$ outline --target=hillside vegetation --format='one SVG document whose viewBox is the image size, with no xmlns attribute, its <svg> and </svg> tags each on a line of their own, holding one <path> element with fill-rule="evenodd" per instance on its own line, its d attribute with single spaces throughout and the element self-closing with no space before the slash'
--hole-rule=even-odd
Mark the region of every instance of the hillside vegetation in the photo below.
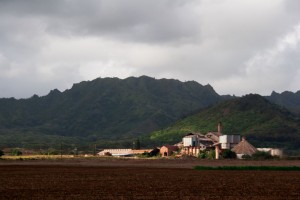
<svg viewBox="0 0 300 200">
<path fill-rule="evenodd" d="M 199 132 L 205 134 L 209 131 L 216 131 L 218 122 L 222 122 L 223 126 L 223 134 L 240 134 L 246 136 L 249 141 L 257 147 L 275 147 L 282 148 L 289 152 L 292 150 L 299 150 L 300 146 L 300 122 L 290 112 L 270 102 L 261 96 L 251 94 L 243 97 L 230 100 L 221 103 L 196 114 L 185 118 L 164 129 L 152 133 L 150 139 L 154 142 L 170 143 L 170 144 L 179 142 L 184 135 L 190 132 Z"/>
<path fill-rule="evenodd" d="M 58 149 L 62 146 L 71 149 L 92 149 L 96 143 L 98 148 L 115 148 L 132 147 L 132 141 L 139 137 L 144 148 L 167 143 L 172 144 L 180 141 L 184 134 L 195 131 L 203 133 L 216 130 L 216 124 L 221 120 L 224 125 L 224 133 L 246 135 L 255 145 L 264 146 L 276 146 L 291 149 L 299 149 L 299 122 L 286 110 L 269 102 L 266 98 L 293 111 L 300 103 L 298 99 L 299 93 L 285 92 L 281 94 L 274 93 L 269 97 L 264 98 L 257 95 L 249 95 L 242 98 L 233 97 L 229 95 L 223 96 L 218 95 L 210 85 L 202 85 L 194 81 L 183 82 L 172 79 L 156 79 L 145 76 L 136 78 L 132 77 L 124 79 L 112 78 L 99 78 L 92 81 L 86 81 L 74 84 L 72 88 L 62 92 L 56 89 L 51 91 L 48 95 L 40 97 L 35 95 L 28 99 L 18 99 L 10 98 L 0 99 L 0 148 L 9 147 L 16 147 L 41 149 L 54 148 Z"/>
<path fill-rule="evenodd" d="M 0 146 L 26 147 L 35 145 L 39 147 L 45 144 L 49 146 L 59 145 L 61 142 L 71 144 L 84 144 L 96 143 L 102 147 L 107 147 L 130 146 L 133 138 L 158 130 L 174 122 L 183 116 L 195 111 L 217 103 L 222 99 L 213 89 L 210 85 L 203 86 L 196 82 L 192 81 L 186 82 L 170 79 L 162 79 L 158 80 L 150 77 L 143 76 L 138 78 L 131 77 L 123 80 L 116 78 L 99 78 L 92 81 L 88 81 L 74 84 L 72 88 L 63 92 L 56 90 L 51 91 L 48 95 L 41 97 L 35 95 L 28 99 L 17 100 L 13 98 L 5 99 L 0 99 Z"/>
<path fill-rule="evenodd" d="M 287 91 L 283 92 L 280 94 L 273 91 L 271 95 L 266 97 L 269 101 L 270 101 L 286 108 L 293 113 L 300 117 L 300 91 L 295 92 L 295 93 Z"/>
</svg>

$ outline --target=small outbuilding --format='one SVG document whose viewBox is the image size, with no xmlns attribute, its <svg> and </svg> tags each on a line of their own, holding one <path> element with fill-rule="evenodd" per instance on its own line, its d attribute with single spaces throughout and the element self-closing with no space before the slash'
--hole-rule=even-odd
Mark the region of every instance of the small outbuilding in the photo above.
<svg viewBox="0 0 300 200">
<path fill-rule="evenodd" d="M 178 146 L 168 145 L 164 145 L 166 146 L 162 146 L 160 149 L 160 155 L 161 153 L 162 157 L 171 156 L 173 154 L 174 154 L 175 151 L 178 151 L 178 148 L 179 150 Z"/>
<path fill-rule="evenodd" d="M 237 144 L 233 149 L 232 147 L 232 151 L 233 151 L 237 154 L 237 158 L 241 160 L 243 155 L 248 155 L 250 156 L 256 152 L 257 152 L 257 149 L 252 145 L 243 137 L 241 142 Z"/>
</svg>

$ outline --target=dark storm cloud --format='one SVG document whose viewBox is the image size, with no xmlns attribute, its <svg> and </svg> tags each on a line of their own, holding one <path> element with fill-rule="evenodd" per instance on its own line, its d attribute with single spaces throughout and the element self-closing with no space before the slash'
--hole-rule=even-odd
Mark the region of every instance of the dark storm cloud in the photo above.
<svg viewBox="0 0 300 200">
<path fill-rule="evenodd" d="M 178 0 L 158 1 L 148 1 L 132 0 L 121 2 L 117 0 L 103 1 L 78 1 L 46 1 L 31 0 L 27 1 L 9 1 L 2 3 L 0 10 L 3 14 L 7 13 L 18 18 L 39 18 L 41 25 L 45 27 L 50 33 L 62 35 L 88 35 L 112 37 L 119 39 L 135 41 L 160 42 L 164 42 L 172 40 L 176 40 L 181 38 L 184 40 L 193 37 L 199 29 L 196 17 L 189 9 L 189 13 L 183 12 L 187 6 L 187 10 L 194 5 L 193 1 L 186 2 Z"/>
<path fill-rule="evenodd" d="M 49 1 L 33 0 L 10 0 L 0 2 L 0 97 L 28 97 L 34 94 L 45 95 L 52 89 L 56 88 L 63 90 L 69 87 L 75 82 L 99 77 L 112 76 L 123 78 L 130 76 L 147 75 L 159 78 L 176 78 L 182 80 L 195 80 L 203 84 L 210 83 L 220 94 L 231 93 L 239 95 L 251 92 L 268 94 L 273 90 L 281 91 L 286 90 L 298 90 L 300 73 L 298 56 L 300 52 L 300 17 L 298 1 L 288 0 L 268 0 L 264 1 L 254 0 L 239 1 L 235 0 L 152 0 L 84 0 L 53 0 Z"/>
</svg>

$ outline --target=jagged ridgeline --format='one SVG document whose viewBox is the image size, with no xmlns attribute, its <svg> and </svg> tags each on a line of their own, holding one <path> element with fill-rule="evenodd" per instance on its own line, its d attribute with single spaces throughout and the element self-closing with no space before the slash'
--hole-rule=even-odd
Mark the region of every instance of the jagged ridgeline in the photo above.
<svg viewBox="0 0 300 200">
<path fill-rule="evenodd" d="M 216 126 L 218 122 L 223 122 L 223 134 L 240 134 L 246 136 L 249 141 L 257 147 L 272 147 L 283 148 L 286 154 L 288 152 L 299 151 L 300 147 L 300 121 L 292 114 L 288 110 L 270 102 L 265 98 L 258 95 L 251 94 L 240 98 L 237 98 L 222 102 L 215 106 L 207 109 L 178 121 L 171 126 L 162 130 L 154 132 L 150 135 L 150 140 L 158 142 L 169 143 L 177 143 L 182 136 L 190 132 L 199 132 L 205 134 L 209 131 L 216 131 Z"/>
<path fill-rule="evenodd" d="M 273 91 L 271 95 L 270 96 L 266 96 L 266 98 L 270 101 L 287 108 L 290 111 L 300 117 L 300 91 L 295 92 L 295 93 L 288 91 L 283 92 L 280 94 Z"/>
<path fill-rule="evenodd" d="M 138 78 L 131 77 L 123 80 L 116 78 L 99 78 L 92 81 L 88 81 L 74 84 L 72 88 L 63 92 L 56 90 L 51 91 L 48 95 L 40 97 L 35 95 L 28 99 L 23 99 L 17 100 L 13 98 L 0 99 L 0 147 L 21 147 L 30 148 L 34 147 L 41 148 L 56 146 L 61 143 L 77 146 L 79 145 L 86 146 L 92 143 L 96 143 L 101 147 L 131 147 L 131 141 L 135 138 L 163 128 L 168 125 L 189 114 L 220 102 L 221 98 L 213 89 L 210 85 L 203 86 L 195 81 L 182 82 L 171 79 L 162 79 L 158 80 L 150 77 L 143 76 Z"/>
</svg>

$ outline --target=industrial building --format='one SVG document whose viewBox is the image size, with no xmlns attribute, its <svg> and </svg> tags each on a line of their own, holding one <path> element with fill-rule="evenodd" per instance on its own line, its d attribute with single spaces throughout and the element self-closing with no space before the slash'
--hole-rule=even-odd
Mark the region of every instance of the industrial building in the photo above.
<svg viewBox="0 0 300 200">
<path fill-rule="evenodd" d="M 250 156 L 256 152 L 257 152 L 257 149 L 246 140 L 244 136 L 242 140 L 242 141 L 237 144 L 232 150 L 232 151 L 236 153 L 238 159 L 242 159 L 243 155 L 247 155 Z"/>
</svg>

